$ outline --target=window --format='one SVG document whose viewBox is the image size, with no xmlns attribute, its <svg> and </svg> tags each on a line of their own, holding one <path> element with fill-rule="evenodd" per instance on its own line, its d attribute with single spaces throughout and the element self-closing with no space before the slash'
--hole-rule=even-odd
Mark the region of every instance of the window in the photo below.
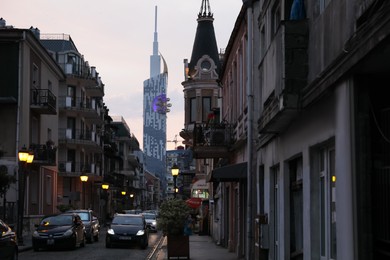
<svg viewBox="0 0 390 260">
<path fill-rule="evenodd" d="M 53 90 L 52 87 L 53 89 L 52 83 L 49 79 L 48 81 L 48 90 L 53 91 Z"/>
<path fill-rule="evenodd" d="M 330 2 L 332 0 L 316 0 L 315 4 L 314 5 L 314 12 L 313 16 L 316 17 L 320 15 L 322 13 L 323 13 L 326 8 Z"/>
<path fill-rule="evenodd" d="M 197 115 L 196 111 L 197 112 L 196 98 L 191 98 L 190 101 L 190 122 L 196 122 Z"/>
<path fill-rule="evenodd" d="M 265 26 L 263 25 L 260 30 L 260 58 L 262 59 L 265 54 L 265 48 L 266 50 L 265 43 Z"/>
<path fill-rule="evenodd" d="M 203 97 L 202 100 L 202 121 L 205 122 L 208 120 L 208 115 L 211 111 L 211 97 Z"/>
<path fill-rule="evenodd" d="M 279 260 L 279 224 L 280 226 L 279 219 L 279 205 L 280 205 L 278 188 L 279 182 L 279 168 L 280 167 L 276 166 L 272 168 L 271 169 L 271 212 L 272 228 L 271 236 L 272 236 L 273 245 L 274 246 L 270 247 L 271 252 L 271 259 L 273 254 L 273 260 Z"/>
<path fill-rule="evenodd" d="M 291 259 L 303 259 L 303 182 L 302 178 L 303 174 L 302 163 L 302 158 L 300 157 L 289 162 L 290 190 L 290 255 L 295 257 Z"/>
<path fill-rule="evenodd" d="M 37 65 L 35 64 L 33 64 L 32 73 L 32 85 L 34 88 L 38 88 L 39 84 L 39 69 Z"/>
<path fill-rule="evenodd" d="M 275 35 L 277 31 L 280 24 L 281 18 L 280 5 L 279 1 L 277 1 L 272 8 L 271 15 L 271 33 L 272 33 L 271 37 Z"/>
<path fill-rule="evenodd" d="M 52 179 L 50 175 L 46 175 L 45 183 L 45 187 L 46 193 L 45 191 L 46 195 L 45 193 L 46 200 L 46 204 L 48 205 L 52 205 Z"/>
<path fill-rule="evenodd" d="M 337 252 L 336 243 L 336 184 L 335 161 L 335 149 L 326 147 L 321 149 L 320 154 L 319 170 L 320 184 L 319 190 L 320 200 L 320 253 L 321 259 L 336 259 Z"/>
</svg>

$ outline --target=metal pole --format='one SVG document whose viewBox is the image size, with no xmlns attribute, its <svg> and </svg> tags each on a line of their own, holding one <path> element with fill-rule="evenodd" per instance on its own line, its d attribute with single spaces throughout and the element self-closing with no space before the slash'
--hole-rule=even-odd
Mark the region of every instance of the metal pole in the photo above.
<svg viewBox="0 0 390 260">
<path fill-rule="evenodd" d="M 24 245 L 23 236 L 23 225 L 24 211 L 25 183 L 25 179 L 26 175 L 24 171 L 24 167 L 25 167 L 24 163 L 19 163 L 19 196 L 18 207 L 17 228 L 17 232 L 18 244 L 20 245 Z"/>
<path fill-rule="evenodd" d="M 83 208 L 85 209 L 86 208 L 85 205 L 86 201 L 85 203 L 85 183 L 86 182 L 82 181 L 83 196 Z"/>
<path fill-rule="evenodd" d="M 174 176 L 174 198 L 176 198 L 176 180 L 177 176 Z"/>
</svg>

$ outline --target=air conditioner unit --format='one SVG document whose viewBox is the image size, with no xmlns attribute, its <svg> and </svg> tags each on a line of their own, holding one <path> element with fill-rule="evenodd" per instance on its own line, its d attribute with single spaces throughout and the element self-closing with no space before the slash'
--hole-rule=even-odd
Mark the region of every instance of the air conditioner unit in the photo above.
<svg viewBox="0 0 390 260">
<path fill-rule="evenodd" d="M 211 132 L 210 141 L 211 145 L 222 145 L 226 144 L 226 134 L 225 129 L 216 129 Z"/>
</svg>

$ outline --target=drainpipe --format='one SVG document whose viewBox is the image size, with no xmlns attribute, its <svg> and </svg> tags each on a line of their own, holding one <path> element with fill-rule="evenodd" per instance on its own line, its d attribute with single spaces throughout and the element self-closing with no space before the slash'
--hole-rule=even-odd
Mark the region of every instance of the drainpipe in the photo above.
<svg viewBox="0 0 390 260">
<path fill-rule="evenodd" d="M 246 230 L 247 236 L 245 258 L 248 260 L 253 259 L 252 256 L 253 235 L 252 232 L 252 205 L 253 201 L 252 194 L 252 170 L 253 144 L 252 142 L 253 138 L 253 134 L 252 130 L 253 126 L 253 94 L 252 90 L 253 80 L 253 75 L 252 71 L 253 67 L 253 55 L 252 51 L 253 31 L 253 21 L 252 6 L 253 0 L 247 1 L 243 0 L 244 5 L 246 5 L 247 9 L 247 71 L 247 84 L 246 88 L 247 100 L 248 111 L 247 126 L 247 170 L 247 211 L 246 213 L 247 217 Z"/>
</svg>

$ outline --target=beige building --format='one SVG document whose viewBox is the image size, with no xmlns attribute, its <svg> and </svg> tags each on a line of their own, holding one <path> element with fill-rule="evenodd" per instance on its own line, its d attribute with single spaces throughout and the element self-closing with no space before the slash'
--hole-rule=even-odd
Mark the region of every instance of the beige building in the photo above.
<svg viewBox="0 0 390 260">
<path fill-rule="evenodd" d="M 5 196 L 1 201 L 2 217 L 9 223 L 17 223 L 17 215 L 25 217 L 25 230 L 29 230 L 28 226 L 33 224 L 29 221 L 38 215 L 51 214 L 56 210 L 57 202 L 57 184 L 58 180 L 56 151 L 58 146 L 58 117 L 59 111 L 58 100 L 60 85 L 65 76 L 61 69 L 41 44 L 35 30 L 17 29 L 6 25 L 4 20 L 0 20 L 0 54 L 1 58 L 0 67 L 0 148 L 1 152 L 0 165 L 3 173 L 15 177 L 16 182 L 12 183 Z M 35 154 L 33 162 L 27 165 L 18 161 L 18 153 L 23 147 Z M 17 210 L 18 201 L 20 201 L 21 210 Z"/>
</svg>

